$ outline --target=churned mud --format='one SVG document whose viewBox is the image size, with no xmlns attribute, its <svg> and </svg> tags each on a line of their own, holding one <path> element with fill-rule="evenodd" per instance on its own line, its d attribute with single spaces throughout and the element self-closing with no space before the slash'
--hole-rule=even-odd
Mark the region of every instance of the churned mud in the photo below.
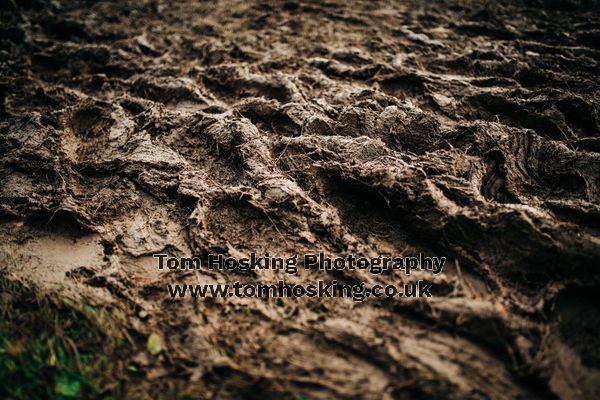
<svg viewBox="0 0 600 400">
<path fill-rule="evenodd" d="M 193 398 L 330 399 L 477 399 L 600 399 L 600 104 L 600 15 L 597 2 L 577 0 L 388 2 L 354 1 L 113 2 L 1 1 L 0 66 L 0 227 L 2 268 L 45 289 L 91 304 L 129 313 L 129 329 L 141 339 L 153 334 L 164 342 L 160 355 L 138 354 L 135 359 L 147 396 L 155 398 L 163 388 L 178 382 Z M 165 289 L 167 283 L 275 282 L 282 277 L 295 284 L 333 278 L 327 272 L 302 270 L 290 277 L 270 270 L 239 274 L 229 271 L 158 271 L 153 253 L 167 253 L 181 257 L 217 253 L 238 257 L 252 252 L 284 255 L 323 251 L 331 255 L 426 254 L 449 257 L 442 275 L 336 271 L 336 280 L 374 285 L 429 278 L 434 284 L 435 297 L 414 299 L 368 299 L 360 303 L 348 298 L 249 299 L 245 298 L 171 299 Z"/>
</svg>

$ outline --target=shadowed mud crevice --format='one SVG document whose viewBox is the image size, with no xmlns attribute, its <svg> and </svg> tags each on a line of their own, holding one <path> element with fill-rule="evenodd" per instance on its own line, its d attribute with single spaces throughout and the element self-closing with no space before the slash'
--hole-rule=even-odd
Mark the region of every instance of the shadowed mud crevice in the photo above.
<svg viewBox="0 0 600 400">
<path fill-rule="evenodd" d="M 48 231 L 51 235 L 72 236 L 76 238 L 91 234 L 94 232 L 89 228 L 89 223 L 83 222 L 81 217 L 74 213 L 66 210 L 59 210 L 53 211 L 37 212 L 30 216 L 27 222 L 32 225 L 43 230 Z"/>
<path fill-rule="evenodd" d="M 483 179 L 483 185 L 481 189 L 483 195 L 490 200 L 494 200 L 505 203 L 515 203 L 519 201 L 510 193 L 506 187 L 506 173 L 504 169 L 504 162 L 501 152 L 488 152 L 484 158 L 487 168 L 487 172 Z"/>
<path fill-rule="evenodd" d="M 579 355 L 583 364 L 589 367 L 598 368 L 600 364 L 600 352 L 588 349 L 587 345 L 591 343 L 595 343 L 598 339 L 600 316 L 600 304 L 594 294 L 597 288 L 590 288 L 582 291 L 572 291 L 567 290 L 561 294 L 556 300 L 556 316 L 561 336 L 565 340 L 566 344 L 575 350 Z M 598 349 L 597 344 L 592 348 Z"/>
</svg>

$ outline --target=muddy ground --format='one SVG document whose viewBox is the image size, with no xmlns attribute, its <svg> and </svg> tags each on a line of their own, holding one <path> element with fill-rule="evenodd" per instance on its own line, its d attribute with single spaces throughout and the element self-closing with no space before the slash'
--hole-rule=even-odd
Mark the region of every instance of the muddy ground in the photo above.
<svg viewBox="0 0 600 400">
<path fill-rule="evenodd" d="M 176 384 L 193 398 L 330 399 L 537 399 L 600 399 L 600 153 L 600 14 L 597 2 L 568 0 L 389 2 L 200 2 L 127 1 L 111 2 L 4 0 L 1 4 L 0 63 L 0 227 L 2 267 L 9 275 L 73 300 L 127 314 L 127 330 L 142 343 L 153 334 L 163 351 L 131 354 L 137 373 L 129 379 L 130 393 L 152 399 Z M 253 251 L 280 255 L 324 251 L 331 255 L 426 254 L 450 258 L 441 275 L 422 274 L 302 271 L 293 276 L 267 271 L 240 274 L 229 271 L 159 272 L 151 255 L 163 252 L 181 256 L 221 253 L 237 257 Z M 375 285 L 426 279 L 434 283 L 434 298 L 352 300 L 348 298 L 254 299 L 169 299 L 166 283 L 274 282 L 282 278 L 298 284 L 327 278 Z"/>
</svg>

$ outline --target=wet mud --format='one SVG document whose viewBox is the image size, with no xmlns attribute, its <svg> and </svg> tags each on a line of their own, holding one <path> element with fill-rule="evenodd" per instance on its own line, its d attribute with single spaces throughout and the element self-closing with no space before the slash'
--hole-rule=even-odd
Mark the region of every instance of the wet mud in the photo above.
<svg viewBox="0 0 600 400">
<path fill-rule="evenodd" d="M 196 398 L 439 399 L 591 399 L 600 397 L 600 273 L 600 24 L 598 2 L 585 1 L 294 2 L 73 2 L 1 1 L 0 66 L 0 252 L 4 268 L 41 286 L 93 304 L 129 310 L 132 329 L 142 336 L 158 331 L 165 343 L 165 354 L 143 362 L 153 372 L 151 392 L 177 380 Z M 361 271 L 336 272 L 335 279 L 366 284 L 401 284 L 412 279 L 430 279 L 437 293 L 433 298 L 352 300 L 347 298 L 249 299 L 170 299 L 165 290 L 166 283 L 275 282 L 283 276 L 270 270 L 238 275 L 230 271 L 159 272 L 152 254 L 193 255 L 301 254 L 322 251 L 332 255 L 427 254 L 449 257 L 442 275 L 373 274 Z M 302 269 L 289 280 L 299 284 L 332 277 L 326 272 Z"/>
</svg>

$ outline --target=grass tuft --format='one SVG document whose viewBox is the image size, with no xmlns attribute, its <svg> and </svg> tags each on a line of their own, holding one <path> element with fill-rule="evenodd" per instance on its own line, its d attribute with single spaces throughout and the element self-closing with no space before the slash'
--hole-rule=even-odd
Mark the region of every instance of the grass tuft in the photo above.
<svg viewBox="0 0 600 400">
<path fill-rule="evenodd" d="M 0 383 L 0 399 L 59 399 L 120 397 L 123 380 L 126 376 L 127 363 L 122 357 L 126 356 L 131 343 L 126 333 L 108 316 L 106 311 L 80 304 L 52 295 L 40 295 L 29 286 L 0 274 Z"/>
</svg>

